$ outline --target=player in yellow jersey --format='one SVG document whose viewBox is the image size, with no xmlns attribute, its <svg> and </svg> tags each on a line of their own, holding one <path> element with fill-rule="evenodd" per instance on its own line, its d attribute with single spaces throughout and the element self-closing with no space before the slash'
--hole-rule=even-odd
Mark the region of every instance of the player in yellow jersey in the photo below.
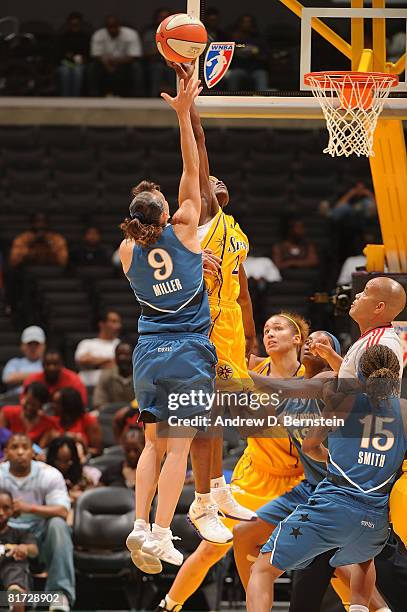
<svg viewBox="0 0 407 612">
<path fill-rule="evenodd" d="M 194 105 L 190 110 L 191 120 L 198 149 L 200 166 L 201 215 L 199 221 L 198 234 L 206 260 L 204 267 L 212 320 L 209 336 L 216 348 L 218 361 L 217 368 L 217 391 L 225 383 L 228 390 L 241 391 L 249 380 L 245 356 L 250 351 L 255 339 L 255 329 L 251 302 L 243 264 L 249 247 L 247 238 L 233 218 L 222 211 L 229 201 L 228 190 L 222 181 L 210 176 L 208 157 L 205 144 L 205 138 L 198 111 Z M 191 455 L 196 494 L 188 514 L 188 518 L 202 539 L 218 544 L 223 544 L 232 540 L 232 532 L 221 522 L 218 511 L 235 519 L 251 521 L 256 515 L 238 504 L 223 476 L 222 458 L 223 444 L 221 435 L 198 435 L 191 447 Z M 171 64 L 179 76 L 186 84 L 192 75 L 193 66 Z M 211 478 L 208 478 L 208 465 L 211 466 Z M 212 262 L 213 269 L 207 269 Z"/>
<path fill-rule="evenodd" d="M 267 438 L 248 438 L 247 448 L 237 464 L 232 477 L 232 483 L 237 490 L 236 499 L 249 508 L 255 510 L 271 499 L 282 495 L 297 485 L 303 479 L 303 470 L 296 450 L 287 437 L 269 437 Z M 308 326 L 301 316 L 281 313 L 270 318 L 265 325 L 264 342 L 268 356 L 265 360 L 251 356 L 250 365 L 260 373 L 272 376 L 285 378 L 303 375 L 304 370 L 299 360 L 300 349 L 308 334 Z M 231 547 L 231 543 L 221 546 L 203 541 L 180 569 L 169 592 L 159 605 L 156 611 L 179 612 L 187 599 L 199 588 L 210 568 L 224 556 Z M 226 523 L 230 526 L 237 523 L 227 519 Z"/>
</svg>

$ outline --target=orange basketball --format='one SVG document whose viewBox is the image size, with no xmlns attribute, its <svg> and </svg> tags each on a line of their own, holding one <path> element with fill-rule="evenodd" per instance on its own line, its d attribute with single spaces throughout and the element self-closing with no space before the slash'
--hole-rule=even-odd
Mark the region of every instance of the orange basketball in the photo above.
<svg viewBox="0 0 407 612">
<path fill-rule="evenodd" d="M 207 33 L 205 27 L 201 21 L 195 17 L 185 14 L 176 14 L 168 17 L 162 21 L 157 30 L 156 37 L 156 42 L 158 50 L 168 61 L 177 62 L 190 62 L 199 57 L 205 49 L 207 42 Z"/>
</svg>

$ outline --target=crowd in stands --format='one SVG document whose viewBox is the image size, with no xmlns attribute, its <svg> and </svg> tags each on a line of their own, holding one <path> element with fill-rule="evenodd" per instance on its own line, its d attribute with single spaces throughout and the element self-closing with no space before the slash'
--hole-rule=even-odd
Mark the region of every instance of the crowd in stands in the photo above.
<svg viewBox="0 0 407 612">
<path fill-rule="evenodd" d="M 2 242 L 4 269 L 4 289 L 0 333 L 17 334 L 20 343 L 3 363 L 0 420 L 0 486 L 13 495 L 0 491 L 0 506 L 11 507 L 10 529 L 28 528 L 35 536 L 35 542 L 12 533 L 17 547 L 15 554 L 37 572 L 30 557 L 35 557 L 47 575 L 46 589 L 62 592 L 66 609 L 73 604 L 75 596 L 73 550 L 69 527 L 74 521 L 74 511 L 85 491 L 108 486 L 134 488 L 135 470 L 144 442 L 138 422 L 132 379 L 132 351 L 137 338 L 136 329 L 139 310 L 127 282 L 118 266 L 115 254 L 120 237 L 118 226 L 122 215 L 111 210 L 106 224 L 100 223 L 104 216 L 91 209 L 74 228 L 76 239 L 72 238 L 71 210 L 66 228 L 55 225 L 54 217 L 43 212 L 24 217 L 25 226 L 11 234 L 9 219 L 2 229 L 8 229 L 9 242 Z M 253 162 L 256 173 L 255 180 L 248 179 L 248 198 L 233 198 L 233 211 L 248 236 L 252 247 L 246 265 L 258 329 L 262 329 L 266 309 L 286 307 L 306 312 L 308 291 L 333 288 L 343 264 L 349 280 L 352 266 L 364 265 L 361 252 L 364 240 L 379 241 L 374 195 L 359 181 L 327 203 L 314 198 L 311 222 L 287 206 L 287 215 L 281 216 L 281 202 L 277 212 L 272 199 L 264 201 L 271 184 L 260 174 L 261 152 Z M 324 278 L 324 263 L 328 253 L 331 257 L 329 279 Z M 347 238 L 341 245 L 334 244 L 333 238 L 340 232 Z M 279 295 L 276 287 L 284 287 L 297 293 Z M 114 229 L 114 239 L 107 238 L 109 227 Z M 123 196 L 122 209 L 125 214 L 126 200 Z M 12 207 L 7 214 L 11 220 L 14 213 Z M 319 224 L 320 233 L 311 231 Z M 281 233 L 276 227 L 281 220 Z"/>
<path fill-rule="evenodd" d="M 73 524 L 76 502 L 84 492 L 95 487 L 112 486 L 134 489 L 137 463 L 144 444 L 143 430 L 139 427 L 132 378 L 132 343 L 119 340 L 121 320 L 117 312 L 111 311 L 100 317 L 98 337 L 81 340 L 75 352 L 77 371 L 64 367 L 61 351 L 47 344 L 46 332 L 37 325 L 28 326 L 21 334 L 20 353 L 11 358 L 4 367 L 2 379 L 5 392 L 2 397 L 0 417 L 0 543 L 6 542 L 12 551 L 0 568 L 0 578 L 6 590 L 16 584 L 30 591 L 33 587 L 33 578 L 40 570 L 46 574 L 45 590 L 60 593 L 59 603 L 50 609 L 69 610 L 75 602 L 75 576 L 72 538 L 70 528 Z M 103 464 L 105 445 L 98 416 L 113 406 L 109 424 L 117 443 L 107 463 Z M 99 467 L 91 464 L 94 457 L 103 459 Z M 54 263 L 50 244 L 50 263 Z"/>
<path fill-rule="evenodd" d="M 168 68 L 157 50 L 155 39 L 156 30 L 160 22 L 172 13 L 168 7 L 161 7 L 154 12 L 150 23 L 138 31 L 130 24 L 122 23 L 116 15 L 107 15 L 102 28 L 94 29 L 80 12 L 72 12 L 58 31 L 54 32 L 49 24 L 38 22 L 30 29 L 30 23 L 25 25 L 0 65 L 0 74 L 4 95 L 24 94 L 75 96 L 86 96 L 157 97 L 161 91 L 174 91 L 175 83 L 173 71 Z M 233 24 L 225 24 L 217 7 L 208 7 L 204 21 L 208 31 L 209 41 L 235 41 L 240 45 L 236 49 L 232 67 L 226 76 L 223 85 L 228 90 L 235 91 L 255 89 L 263 91 L 287 84 L 279 81 L 289 78 L 294 89 L 297 85 L 294 54 L 299 52 L 299 29 L 293 41 L 288 38 L 283 46 L 281 36 L 276 40 L 275 31 L 272 27 L 260 28 L 254 16 L 248 13 L 239 16 Z M 21 59 L 31 58 L 31 66 L 24 65 Z M 285 75 L 280 75 L 278 68 L 279 61 L 284 69 Z M 291 68 L 293 79 L 286 68 Z"/>
<path fill-rule="evenodd" d="M 58 32 L 41 31 L 27 32 L 32 35 L 33 47 L 25 49 L 27 54 L 43 54 L 49 71 L 54 74 L 55 93 L 64 96 L 85 96 L 158 97 L 161 91 L 174 91 L 175 83 L 174 74 L 157 51 L 155 35 L 158 24 L 172 13 L 168 7 L 161 7 L 155 11 L 150 24 L 139 31 L 127 24 L 121 23 L 119 16 L 107 15 L 102 28 L 94 30 L 80 12 L 71 12 Z M 232 67 L 225 78 L 225 86 L 228 90 L 235 91 L 254 88 L 263 91 L 271 88 L 270 67 L 273 54 L 270 40 L 271 34 L 268 30 L 261 31 L 254 16 L 250 14 L 241 15 L 230 27 L 223 26 L 219 10 L 213 6 L 206 11 L 205 21 L 210 41 L 235 41 L 240 45 L 236 49 Z M 9 66 L 3 62 L 2 70 L 5 81 L 3 87 L 6 91 Z M 43 43 L 41 50 L 35 47 L 36 33 Z M 13 61 L 14 69 L 18 68 Z"/>
</svg>

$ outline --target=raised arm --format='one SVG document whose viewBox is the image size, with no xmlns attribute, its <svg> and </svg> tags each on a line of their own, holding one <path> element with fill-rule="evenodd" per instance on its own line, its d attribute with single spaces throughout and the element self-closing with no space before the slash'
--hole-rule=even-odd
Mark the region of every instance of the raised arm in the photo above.
<svg viewBox="0 0 407 612">
<path fill-rule="evenodd" d="M 253 311 L 251 299 L 249 291 L 247 277 L 242 263 L 239 267 L 239 275 L 240 293 L 237 301 L 241 307 L 242 313 L 243 323 L 246 341 L 246 357 L 248 359 L 254 348 L 256 340 L 256 334 L 255 325 L 253 317 Z"/>
<path fill-rule="evenodd" d="M 174 215 L 173 220 L 174 224 L 183 224 L 192 228 L 196 231 L 199 219 L 201 207 L 201 201 L 199 185 L 199 159 L 197 147 L 191 124 L 190 111 L 191 105 L 202 89 L 200 86 L 200 82 L 195 79 L 191 79 L 186 87 L 182 79 L 179 84 L 179 90 L 177 96 L 173 98 L 165 93 L 161 94 L 164 99 L 177 113 L 180 131 L 181 151 L 183 163 L 183 169 L 179 189 L 179 211 Z"/>
<path fill-rule="evenodd" d="M 200 223 L 204 223 L 208 217 L 212 218 L 219 211 L 219 205 L 217 199 L 213 197 L 212 190 L 209 178 L 210 174 L 209 161 L 206 146 L 205 135 L 198 110 L 194 102 L 191 106 L 190 113 L 193 131 L 197 145 L 199 158 L 199 172 L 200 190 L 202 203 Z M 175 71 L 179 79 L 183 79 L 185 83 L 189 82 L 193 75 L 195 63 L 187 64 L 168 63 Z"/>
</svg>

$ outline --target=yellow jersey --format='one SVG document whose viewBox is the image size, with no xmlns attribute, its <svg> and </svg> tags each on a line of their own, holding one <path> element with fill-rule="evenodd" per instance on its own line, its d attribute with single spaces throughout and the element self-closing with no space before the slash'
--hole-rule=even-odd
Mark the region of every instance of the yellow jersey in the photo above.
<svg viewBox="0 0 407 612">
<path fill-rule="evenodd" d="M 240 294 L 239 271 L 240 264 L 245 260 L 249 249 L 249 245 L 248 238 L 241 229 L 239 225 L 231 215 L 227 215 L 220 209 L 212 221 L 209 230 L 201 243 L 203 249 L 211 249 L 213 253 L 221 259 L 221 270 L 217 277 L 209 277 L 206 282 L 210 304 L 229 306 L 236 302 Z"/>
<path fill-rule="evenodd" d="M 299 459 L 298 452 L 287 436 L 278 437 L 256 438 L 248 438 L 246 453 L 250 454 L 253 462 L 274 474 L 282 476 L 295 475 L 299 476 L 303 473 L 303 469 Z M 253 371 L 267 376 L 270 368 L 271 358 L 267 357 L 261 362 L 253 368 Z M 299 377 L 304 376 L 305 368 L 302 364 L 295 375 Z"/>
</svg>

